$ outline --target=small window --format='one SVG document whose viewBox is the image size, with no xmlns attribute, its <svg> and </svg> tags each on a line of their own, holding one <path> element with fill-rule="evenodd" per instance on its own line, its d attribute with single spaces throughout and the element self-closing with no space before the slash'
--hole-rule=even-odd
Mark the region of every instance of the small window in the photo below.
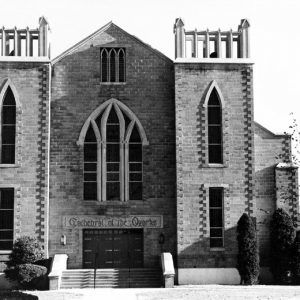
<svg viewBox="0 0 300 300">
<path fill-rule="evenodd" d="M 214 163 L 221 164 L 223 163 L 222 134 L 222 112 L 219 97 L 215 88 L 211 92 L 208 104 L 208 159 L 209 163 Z"/>
<path fill-rule="evenodd" d="M 13 245 L 13 238 L 14 216 L 14 189 L 12 188 L 1 188 L 0 191 L 0 250 L 11 250 Z"/>
<path fill-rule="evenodd" d="M 209 209 L 210 231 L 210 248 L 215 248 L 224 247 L 224 228 L 223 205 L 223 188 L 209 188 Z"/>
<path fill-rule="evenodd" d="M 16 104 L 14 96 L 12 91 L 10 87 L 8 87 L 6 92 L 4 98 L 2 106 L 1 127 L 1 164 L 15 164 L 15 146 L 16 124 Z"/>
<path fill-rule="evenodd" d="M 124 48 L 101 48 L 100 51 L 100 61 L 101 59 L 100 65 L 101 71 L 100 69 L 101 77 L 101 82 L 112 82 L 110 83 L 119 82 L 125 82 L 126 78 L 125 79 L 126 67 L 125 69 L 126 63 L 126 57 L 125 53 L 126 53 Z"/>
</svg>

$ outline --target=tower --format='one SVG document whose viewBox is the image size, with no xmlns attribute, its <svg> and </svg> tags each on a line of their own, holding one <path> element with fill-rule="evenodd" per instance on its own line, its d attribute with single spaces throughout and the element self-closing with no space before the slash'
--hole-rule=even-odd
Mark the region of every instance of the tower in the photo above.
<svg viewBox="0 0 300 300">
<path fill-rule="evenodd" d="M 49 116 L 50 66 L 48 35 L 49 27 L 46 18 L 42 17 L 39 20 L 39 27 L 35 29 L 1 28 L 0 33 L 0 152 L 0 203 L 1 219 L 0 254 L 1 270 L 12 248 L 13 240 L 25 235 L 36 237 L 43 245 L 47 257 L 48 253 L 48 184 Z"/>
<path fill-rule="evenodd" d="M 246 212 L 253 216 L 254 210 L 253 190 L 254 184 L 254 147 L 252 73 L 252 65 L 249 48 L 249 22 L 242 19 L 237 31 L 230 30 L 226 31 L 195 30 L 185 31 L 184 22 L 179 17 L 174 24 L 175 42 L 175 84 L 177 185 L 178 278 L 180 284 L 191 283 L 190 279 L 193 274 L 204 283 L 209 283 L 212 278 L 223 278 L 219 282 L 228 283 L 233 282 L 238 275 L 235 269 L 237 248 L 235 233 L 235 226 L 242 213 Z M 208 275 L 207 268 L 213 268 Z"/>
</svg>

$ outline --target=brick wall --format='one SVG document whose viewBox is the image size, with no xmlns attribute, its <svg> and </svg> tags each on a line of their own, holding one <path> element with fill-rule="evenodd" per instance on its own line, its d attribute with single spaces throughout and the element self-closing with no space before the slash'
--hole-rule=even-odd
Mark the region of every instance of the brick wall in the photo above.
<svg viewBox="0 0 300 300">
<path fill-rule="evenodd" d="M 149 266 L 153 263 L 157 263 L 160 250 L 158 242 L 159 233 L 164 232 L 166 239 L 164 250 L 176 253 L 176 246 L 175 153 L 175 117 L 174 94 L 174 74 L 172 61 L 154 51 L 112 24 L 106 31 L 98 35 L 72 53 L 54 64 L 52 82 L 51 122 L 50 215 L 50 253 L 67 253 L 69 257 L 69 268 L 82 268 L 82 230 L 65 229 L 62 225 L 62 216 L 72 214 L 111 215 L 142 214 L 164 215 L 164 229 L 144 229 L 144 260 L 145 266 Z M 130 201 L 126 203 L 113 204 L 107 203 L 84 203 L 83 198 L 83 149 L 76 144 L 82 127 L 89 115 L 100 105 L 110 98 L 115 98 L 121 101 L 135 113 L 144 128 L 150 145 L 143 147 L 143 156 L 144 170 L 143 174 L 144 186 L 143 201 Z M 105 46 L 107 42 L 109 46 L 126 47 L 126 83 L 114 84 L 100 84 L 100 51 L 99 46 Z M 66 234 L 67 242 L 66 246 L 60 246 L 60 238 L 62 234 Z"/>
<path fill-rule="evenodd" d="M 48 128 L 49 96 L 47 91 L 49 79 L 49 64 L 36 63 L 6 62 L 0 62 L 0 84 L 1 89 L 8 78 L 13 85 L 18 95 L 20 104 L 17 108 L 16 131 L 16 164 L 9 167 L 0 165 L 0 187 L 12 187 L 15 189 L 14 210 L 14 239 L 24 235 L 29 235 L 37 237 L 44 245 L 47 253 L 47 192 L 48 186 L 47 182 L 48 148 Z M 0 256 L 0 261 L 7 260 L 7 255 Z"/>
<path fill-rule="evenodd" d="M 237 251 L 236 234 L 236 224 L 242 213 L 247 212 L 253 214 L 254 210 L 253 191 L 254 181 L 253 174 L 254 170 L 253 129 L 252 67 L 248 65 L 191 63 L 175 63 L 176 132 L 177 184 L 177 199 L 178 263 L 179 267 L 236 267 L 235 260 Z M 224 98 L 224 105 L 222 113 L 223 127 L 223 145 L 224 165 L 217 167 L 207 165 L 207 142 L 206 110 L 203 106 L 206 95 L 210 85 L 214 81 L 216 82 Z M 219 186 L 224 188 L 224 213 L 225 235 L 225 247 L 216 252 L 209 248 L 208 188 Z"/>
<path fill-rule="evenodd" d="M 255 193 L 257 210 L 256 208 L 256 215 L 260 252 L 261 265 L 263 266 L 268 265 L 270 228 L 270 221 L 273 213 L 277 207 L 276 203 L 277 199 L 276 193 L 281 194 L 284 185 L 287 186 L 296 182 L 296 177 L 293 177 L 293 180 L 289 180 L 285 170 L 279 170 L 275 172 L 276 165 L 281 162 L 288 163 L 291 159 L 291 152 L 290 137 L 286 135 L 276 135 L 266 129 L 257 123 L 255 125 Z M 290 212 L 288 208 L 286 212 Z"/>
</svg>

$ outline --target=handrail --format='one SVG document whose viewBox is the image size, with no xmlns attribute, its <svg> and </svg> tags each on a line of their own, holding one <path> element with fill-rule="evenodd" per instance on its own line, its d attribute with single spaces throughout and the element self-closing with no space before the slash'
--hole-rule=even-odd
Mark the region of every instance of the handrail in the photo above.
<svg viewBox="0 0 300 300">
<path fill-rule="evenodd" d="M 94 290 L 96 287 L 96 279 L 97 267 L 98 257 L 98 253 L 99 252 L 95 253 L 94 262 Z"/>
</svg>

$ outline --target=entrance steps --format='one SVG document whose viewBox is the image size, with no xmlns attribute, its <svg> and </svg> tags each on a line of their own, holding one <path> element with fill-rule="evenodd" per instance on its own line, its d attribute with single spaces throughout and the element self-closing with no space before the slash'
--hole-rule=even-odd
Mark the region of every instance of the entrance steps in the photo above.
<svg viewBox="0 0 300 300">
<path fill-rule="evenodd" d="M 94 283 L 94 269 L 70 269 L 63 271 L 61 281 L 60 289 L 85 288 L 107 288 L 147 288 L 162 287 L 162 280 L 161 278 L 162 274 L 160 269 L 148 268 L 134 268 L 132 269 L 125 268 L 121 269 L 96 269 L 96 278 Z"/>
</svg>

